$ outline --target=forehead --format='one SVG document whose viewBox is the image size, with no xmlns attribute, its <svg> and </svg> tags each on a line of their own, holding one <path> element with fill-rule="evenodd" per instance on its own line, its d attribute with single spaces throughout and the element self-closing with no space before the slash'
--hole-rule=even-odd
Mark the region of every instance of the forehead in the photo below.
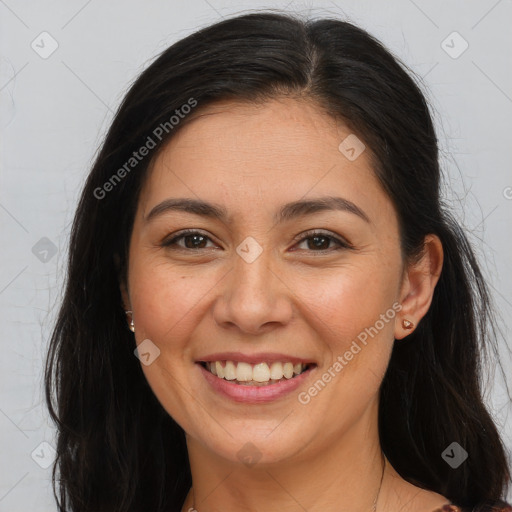
<svg viewBox="0 0 512 512">
<path fill-rule="evenodd" d="M 340 121 L 336 121 L 311 100 L 283 97 L 256 103 L 251 103 L 244 101 L 221 101 L 195 110 L 186 120 L 185 126 L 169 141 L 166 149 L 175 151 L 181 149 L 201 152 L 202 148 L 222 149 L 218 144 L 223 143 L 226 148 L 236 149 L 238 153 L 224 156 L 240 157 L 248 155 L 261 161 L 265 161 L 267 151 L 284 154 L 287 148 L 299 145 L 289 157 L 317 149 L 320 143 L 326 149 L 337 151 L 340 137 L 351 132 Z M 217 157 L 223 156 L 218 152 Z"/>
<path fill-rule="evenodd" d="M 379 202 L 387 200 L 373 172 L 369 150 L 365 149 L 356 159 L 350 160 L 340 149 L 340 143 L 349 137 L 354 137 L 346 125 L 328 115 L 312 101 L 287 98 L 281 98 L 256 104 L 244 102 L 224 101 L 197 110 L 165 146 L 152 164 L 141 198 L 142 209 L 146 214 L 152 206 L 170 196 L 184 196 L 229 203 L 246 202 L 247 206 L 259 207 L 297 200 L 305 196 L 345 194 L 350 200 L 367 198 L 368 208 L 383 208 Z"/>
</svg>

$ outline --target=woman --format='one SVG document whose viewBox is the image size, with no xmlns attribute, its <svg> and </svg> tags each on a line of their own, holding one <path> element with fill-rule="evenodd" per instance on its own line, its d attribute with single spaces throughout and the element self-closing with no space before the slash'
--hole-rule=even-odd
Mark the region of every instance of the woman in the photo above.
<svg viewBox="0 0 512 512">
<path fill-rule="evenodd" d="M 271 12 L 239 16 L 208 27 L 172 45 L 137 79 L 121 104 L 83 190 L 72 229 L 66 292 L 51 342 L 46 373 L 47 401 L 58 428 L 58 457 L 53 475 L 60 510 L 99 511 L 275 510 L 413 512 L 512 510 L 503 500 L 511 477 L 501 438 L 483 402 L 480 390 L 480 350 L 491 343 L 492 319 L 486 285 L 464 233 L 441 204 L 437 141 L 426 100 L 403 66 L 376 40 L 355 25 L 336 20 L 303 21 L 295 17 Z"/>
</svg>

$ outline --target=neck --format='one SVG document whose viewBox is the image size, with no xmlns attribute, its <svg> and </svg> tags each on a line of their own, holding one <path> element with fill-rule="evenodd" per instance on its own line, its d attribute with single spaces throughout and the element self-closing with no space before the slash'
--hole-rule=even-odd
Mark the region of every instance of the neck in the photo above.
<svg viewBox="0 0 512 512">
<path fill-rule="evenodd" d="M 187 438 L 193 485 L 182 508 L 183 512 L 193 508 L 199 512 L 215 512 L 229 510 L 278 510 L 285 512 L 303 509 L 313 512 L 319 511 L 326 512 L 344 510 L 373 511 L 375 500 L 378 494 L 377 510 L 386 488 L 386 474 L 383 470 L 383 457 L 378 439 L 377 424 L 374 420 L 365 422 L 353 426 L 342 435 L 334 432 L 330 439 L 325 437 L 303 448 L 300 453 L 278 463 L 267 464 L 259 463 L 249 467 L 239 462 L 228 461 L 205 449 L 204 445 Z"/>
</svg>

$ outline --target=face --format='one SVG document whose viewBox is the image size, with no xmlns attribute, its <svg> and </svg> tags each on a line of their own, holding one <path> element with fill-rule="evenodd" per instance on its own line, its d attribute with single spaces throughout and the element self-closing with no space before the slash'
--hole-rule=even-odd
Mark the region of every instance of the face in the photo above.
<svg viewBox="0 0 512 512">
<path fill-rule="evenodd" d="M 349 138 L 340 151 L 340 144 L 352 132 L 322 112 L 314 103 L 286 98 L 259 105 L 225 102 L 208 107 L 180 130 L 155 159 L 140 197 L 131 239 L 127 288 L 122 288 L 126 308 L 133 311 L 137 344 L 145 342 L 147 364 L 142 365 L 147 380 L 162 405 L 206 454 L 236 461 L 256 450 L 260 463 L 296 460 L 328 447 L 364 417 L 376 417 L 378 390 L 389 361 L 397 323 L 403 270 L 396 212 L 371 169 L 369 148 L 354 159 Z M 168 202 L 181 198 L 215 205 L 187 212 Z M 338 197 L 327 209 L 286 204 Z M 217 360 L 229 379 L 213 375 L 203 363 Z M 305 372 L 278 380 L 280 370 L 289 371 L 291 362 L 299 372 L 307 364 Z M 246 378 L 258 381 L 258 386 L 236 383 Z"/>
</svg>

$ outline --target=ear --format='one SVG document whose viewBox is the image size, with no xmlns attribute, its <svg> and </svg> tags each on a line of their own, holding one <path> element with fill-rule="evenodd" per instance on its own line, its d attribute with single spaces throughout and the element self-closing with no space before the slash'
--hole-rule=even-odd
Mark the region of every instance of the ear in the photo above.
<svg viewBox="0 0 512 512">
<path fill-rule="evenodd" d="M 124 311 L 131 310 L 131 303 L 130 299 L 125 278 L 122 272 L 121 272 L 119 255 L 117 253 L 113 255 L 114 264 L 116 269 L 122 300 L 122 304 Z"/>
<path fill-rule="evenodd" d="M 425 237 L 423 250 L 421 255 L 417 261 L 410 264 L 405 270 L 400 295 L 402 308 L 399 315 L 396 317 L 395 330 L 395 339 L 402 339 L 412 332 L 410 329 L 405 329 L 402 324 L 403 320 L 407 320 L 411 322 L 416 326 L 429 310 L 432 300 L 435 287 L 440 277 L 443 264 L 443 249 L 442 244 L 438 236 L 430 234 Z"/>
</svg>

